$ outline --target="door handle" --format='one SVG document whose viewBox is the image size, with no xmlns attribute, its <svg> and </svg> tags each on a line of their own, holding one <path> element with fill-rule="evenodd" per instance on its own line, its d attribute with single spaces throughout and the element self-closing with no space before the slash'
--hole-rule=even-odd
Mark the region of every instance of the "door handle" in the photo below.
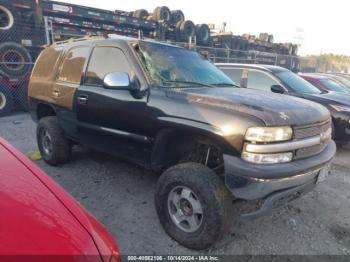
<svg viewBox="0 0 350 262">
<path fill-rule="evenodd" d="M 82 95 L 78 96 L 78 102 L 81 104 L 87 104 L 88 100 L 88 96 L 86 95 Z"/>
<path fill-rule="evenodd" d="M 53 91 L 53 95 L 54 97 L 58 97 L 60 93 L 61 92 L 57 89 L 54 89 Z"/>
</svg>

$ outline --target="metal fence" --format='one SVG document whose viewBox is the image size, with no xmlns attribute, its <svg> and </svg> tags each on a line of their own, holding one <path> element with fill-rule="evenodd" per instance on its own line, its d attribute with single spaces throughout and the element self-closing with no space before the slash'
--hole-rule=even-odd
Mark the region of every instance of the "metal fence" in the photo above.
<svg viewBox="0 0 350 262">
<path fill-rule="evenodd" d="M 193 49 L 200 53 L 214 63 L 233 63 L 256 64 L 265 64 L 272 65 L 281 66 L 288 69 L 292 71 L 298 71 L 299 67 L 299 58 L 295 56 L 291 55 L 285 55 L 274 53 L 263 52 L 254 50 L 238 50 L 226 48 L 209 47 L 205 46 L 199 46 L 192 42 L 186 43 L 171 42 L 167 42 L 180 46 Z"/>
<path fill-rule="evenodd" d="M 27 96 L 29 79 L 35 61 L 42 49 L 42 45 L 46 42 L 45 37 L 45 26 L 41 25 L 39 26 L 25 20 L 22 22 L 17 21 L 9 30 L 0 30 L 0 116 L 6 115 L 14 111 L 28 111 L 28 101 Z M 0 28 L 3 26 L 0 21 Z"/>
</svg>

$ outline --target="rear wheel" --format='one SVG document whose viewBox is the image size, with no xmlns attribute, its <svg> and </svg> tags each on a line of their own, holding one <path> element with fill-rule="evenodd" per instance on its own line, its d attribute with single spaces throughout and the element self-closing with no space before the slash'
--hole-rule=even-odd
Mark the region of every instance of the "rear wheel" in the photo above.
<svg viewBox="0 0 350 262">
<path fill-rule="evenodd" d="M 221 178 L 208 168 L 200 164 L 194 163 L 183 163 L 175 166 L 165 171 L 158 181 L 155 199 L 156 208 L 161 223 L 164 229 L 170 236 L 181 244 L 189 248 L 199 250 L 208 248 L 214 244 L 230 224 L 231 196 L 225 186 Z"/>
<path fill-rule="evenodd" d="M 40 120 L 37 127 L 37 139 L 39 150 L 44 160 L 49 164 L 54 166 L 58 165 L 63 164 L 69 161 L 71 154 L 71 149 L 72 147 L 70 143 L 63 135 L 62 129 L 61 129 L 55 116 L 51 116 L 49 117 L 45 117 Z"/>
</svg>

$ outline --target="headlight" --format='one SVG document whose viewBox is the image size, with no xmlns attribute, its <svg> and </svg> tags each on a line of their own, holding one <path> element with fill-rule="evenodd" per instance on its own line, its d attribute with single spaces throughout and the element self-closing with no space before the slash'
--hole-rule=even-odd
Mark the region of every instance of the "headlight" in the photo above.
<svg viewBox="0 0 350 262">
<path fill-rule="evenodd" d="M 338 112 L 350 112 L 350 107 L 337 105 L 330 105 L 332 108 Z"/>
<path fill-rule="evenodd" d="M 291 162 L 293 157 L 293 153 L 289 152 L 288 153 L 268 154 L 254 154 L 256 153 L 243 152 L 242 155 L 242 159 L 243 159 L 248 162 L 259 164 L 269 164 L 282 163 Z"/>
<path fill-rule="evenodd" d="M 293 131 L 291 127 L 287 126 L 285 127 L 254 127 L 248 128 L 248 129 L 246 133 L 245 138 L 247 141 L 256 142 L 274 142 L 291 140 L 292 139 Z"/>
</svg>

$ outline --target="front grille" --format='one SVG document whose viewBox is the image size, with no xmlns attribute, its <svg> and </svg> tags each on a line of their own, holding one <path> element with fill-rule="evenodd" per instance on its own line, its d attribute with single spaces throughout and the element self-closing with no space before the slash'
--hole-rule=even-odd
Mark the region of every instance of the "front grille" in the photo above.
<svg viewBox="0 0 350 262">
<path fill-rule="evenodd" d="M 306 126 L 300 127 L 295 127 L 294 130 L 294 139 L 298 140 L 301 139 L 309 138 L 310 137 L 319 135 L 322 133 L 327 131 L 331 126 L 331 120 L 328 120 L 328 121 L 320 123 L 313 125 Z"/>
<path fill-rule="evenodd" d="M 331 129 L 331 120 L 329 120 L 324 122 L 313 125 L 298 127 L 294 128 L 294 139 L 297 140 L 308 138 L 320 135 L 320 134 L 326 132 L 330 127 Z M 308 147 L 296 150 L 295 153 L 294 159 L 300 159 L 310 157 L 318 154 L 322 152 L 326 147 L 328 143 L 328 141 L 325 142 L 311 147 Z"/>
</svg>

